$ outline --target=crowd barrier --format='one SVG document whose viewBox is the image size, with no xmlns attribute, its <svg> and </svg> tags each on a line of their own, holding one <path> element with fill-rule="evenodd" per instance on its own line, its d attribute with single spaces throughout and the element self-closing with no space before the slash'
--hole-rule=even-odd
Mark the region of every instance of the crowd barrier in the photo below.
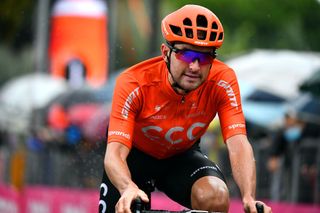
<svg viewBox="0 0 320 213">
<path fill-rule="evenodd" d="M 291 164 L 289 165 L 282 164 L 278 173 L 272 174 L 267 170 L 267 163 L 269 146 L 268 145 L 268 140 L 262 140 L 256 145 L 254 147 L 257 164 L 257 196 L 261 198 L 265 198 L 277 201 L 285 201 L 295 203 L 311 203 L 320 204 L 320 139 L 316 138 L 311 139 L 307 138 L 300 142 L 300 143 L 293 147 L 291 158 Z"/>
<path fill-rule="evenodd" d="M 79 194 L 87 197 L 90 193 L 84 189 L 90 189 L 97 188 L 101 181 L 103 166 L 103 159 L 104 147 L 88 147 L 84 144 L 80 144 L 75 147 L 58 147 L 53 145 L 45 147 L 40 151 L 33 150 L 18 151 L 6 145 L 2 145 L 0 151 L 0 183 L 3 183 L 0 190 L 0 212 L 26 212 L 26 210 L 20 210 L 20 208 L 25 209 L 47 209 L 46 207 L 39 207 L 39 203 L 30 204 L 27 198 L 38 196 L 42 193 L 47 197 L 52 194 L 56 196 L 58 200 L 64 199 L 68 201 L 68 206 L 64 208 L 71 210 L 80 206 L 71 207 L 71 198 L 60 196 L 60 194 L 71 194 L 75 191 L 68 188 L 78 189 Z M 305 203 L 309 205 L 320 205 L 320 146 L 319 139 L 304 139 L 295 149 L 292 156 L 292 168 L 287 174 L 283 173 L 278 176 L 271 175 L 266 167 L 268 156 L 269 142 L 267 138 L 260 140 L 256 140 L 253 146 L 257 163 L 257 198 L 270 201 L 276 207 L 282 208 L 284 203 L 288 209 L 291 205 L 296 209 L 304 206 L 300 203 Z M 220 165 L 224 160 L 228 160 L 226 148 L 219 150 L 221 157 L 219 160 L 219 165 L 230 182 L 234 180 L 231 175 L 231 170 L 227 168 L 228 161 L 224 164 Z M 237 188 L 232 184 L 228 184 L 232 200 L 231 208 L 237 204 L 237 200 L 240 196 Z M 19 193 L 7 186 L 12 185 L 25 189 Z M 276 189 L 276 194 L 283 194 L 284 197 L 275 198 L 272 193 L 272 187 Z M 75 212 L 85 212 L 87 207 L 83 206 L 81 211 L 75 210 Z M 54 207 L 48 207 L 50 211 L 60 205 L 54 203 Z M 39 187 L 30 187 L 36 185 L 47 186 L 47 188 Z M 9 211 L 2 211 L 3 208 L 12 209 Z M 309 171 L 309 175 L 307 177 L 305 171 Z M 53 196 L 52 202 L 57 202 Z M 280 172 L 286 169 L 281 167 Z M 286 212 L 293 212 L 291 209 Z M 20 165 L 22 161 L 26 163 Z M 21 169 L 22 165 L 26 167 Z"/>
<path fill-rule="evenodd" d="M 98 206 L 99 194 L 98 190 L 82 190 L 66 188 L 56 188 L 37 186 L 29 186 L 20 192 L 11 187 L 4 185 L 0 185 L 0 212 L 9 213 L 87 213 L 98 212 Z M 267 203 L 273 208 L 273 212 L 308 213 L 316 213 L 320 212 L 320 206 L 315 205 L 295 204 L 276 202 L 264 201 Z M 170 199 L 162 193 L 158 192 L 154 192 L 152 195 L 152 201 L 151 205 L 153 209 L 160 209 L 173 210 L 171 211 L 186 209 Z M 230 213 L 243 213 L 243 209 L 241 201 L 233 198 L 230 205 Z"/>
</svg>

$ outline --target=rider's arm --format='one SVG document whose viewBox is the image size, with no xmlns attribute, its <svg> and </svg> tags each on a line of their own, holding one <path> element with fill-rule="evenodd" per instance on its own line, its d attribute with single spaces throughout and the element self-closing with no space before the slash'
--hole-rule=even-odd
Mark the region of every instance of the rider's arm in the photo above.
<svg viewBox="0 0 320 213">
<path fill-rule="evenodd" d="M 136 184 L 132 181 L 131 176 L 126 160 L 128 155 L 130 151 L 128 147 L 120 143 L 116 142 L 110 142 L 107 146 L 104 162 L 105 169 L 108 176 L 113 185 L 117 188 L 121 195 L 121 197 L 118 202 L 116 209 L 121 212 L 124 211 L 129 211 L 131 204 L 132 200 L 139 197 L 145 202 L 149 202 L 148 196 L 141 190 L 140 190 Z"/>
<path fill-rule="evenodd" d="M 227 139 L 226 143 L 227 145 L 233 176 L 241 192 L 243 202 L 246 206 L 249 202 L 250 203 L 255 201 L 256 179 L 256 168 L 253 150 L 248 140 L 246 135 L 238 134 Z"/>
<path fill-rule="evenodd" d="M 131 175 L 126 162 L 126 159 L 130 151 L 128 147 L 120 143 L 116 142 L 112 142 L 107 145 L 107 148 L 104 161 L 104 164 L 106 172 L 107 173 L 109 178 L 113 184 L 118 190 L 121 195 L 129 186 L 133 187 L 137 187 L 131 179 Z"/>
</svg>

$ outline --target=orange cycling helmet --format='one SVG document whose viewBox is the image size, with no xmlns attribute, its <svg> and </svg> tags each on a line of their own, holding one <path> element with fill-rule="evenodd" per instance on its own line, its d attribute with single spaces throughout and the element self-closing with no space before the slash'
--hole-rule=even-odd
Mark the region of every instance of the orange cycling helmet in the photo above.
<svg viewBox="0 0 320 213">
<path fill-rule="evenodd" d="M 206 8 L 201 6 L 195 5 L 186 5 L 178 10 L 166 16 L 162 21 L 162 34 L 165 40 L 170 43 L 179 42 L 187 43 L 193 45 L 207 47 L 211 47 L 218 48 L 223 44 L 224 33 L 222 25 L 219 19 L 213 12 Z"/>
</svg>

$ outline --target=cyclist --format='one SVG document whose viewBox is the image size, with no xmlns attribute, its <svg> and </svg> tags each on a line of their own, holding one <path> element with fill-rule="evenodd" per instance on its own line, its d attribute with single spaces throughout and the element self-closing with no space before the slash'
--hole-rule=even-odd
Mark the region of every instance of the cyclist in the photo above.
<svg viewBox="0 0 320 213">
<path fill-rule="evenodd" d="M 157 189 L 163 191 L 172 199 L 184 206 L 193 209 L 227 212 L 229 207 L 229 192 L 223 174 L 215 163 L 210 161 L 199 149 L 200 138 L 205 132 L 213 118 L 218 114 L 225 143 L 228 149 L 234 178 L 240 188 L 243 204 L 247 212 L 256 212 L 255 203 L 256 173 L 255 162 L 252 148 L 246 136 L 245 122 L 242 110 L 238 84 L 234 71 L 222 62 L 216 59 L 216 50 L 222 45 L 224 36 L 223 28 L 219 20 L 213 12 L 204 7 L 196 5 L 187 5 L 166 16 L 162 21 L 161 27 L 165 43 L 161 45 L 161 56 L 150 59 L 133 66 L 125 71 L 118 77 L 115 88 L 108 132 L 108 139 L 104 162 L 105 172 L 101 186 L 99 207 L 101 212 L 130 212 L 130 205 L 135 198 L 139 197 L 147 203 L 149 199 L 144 184 L 148 181 L 153 181 Z M 265 212 L 271 212 L 271 208 L 264 204 Z"/>
</svg>

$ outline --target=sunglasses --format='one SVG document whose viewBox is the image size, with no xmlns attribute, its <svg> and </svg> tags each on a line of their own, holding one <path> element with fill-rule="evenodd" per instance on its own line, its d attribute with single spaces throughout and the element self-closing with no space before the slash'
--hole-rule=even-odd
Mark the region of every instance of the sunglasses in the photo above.
<svg viewBox="0 0 320 213">
<path fill-rule="evenodd" d="M 195 61 L 197 59 L 200 65 L 204 65 L 211 64 L 216 56 L 215 51 L 209 52 L 205 52 L 207 53 L 192 50 L 186 49 L 179 49 L 169 45 L 169 48 L 176 54 L 176 58 L 181 61 L 183 61 L 187 63 L 191 63 Z"/>
</svg>

